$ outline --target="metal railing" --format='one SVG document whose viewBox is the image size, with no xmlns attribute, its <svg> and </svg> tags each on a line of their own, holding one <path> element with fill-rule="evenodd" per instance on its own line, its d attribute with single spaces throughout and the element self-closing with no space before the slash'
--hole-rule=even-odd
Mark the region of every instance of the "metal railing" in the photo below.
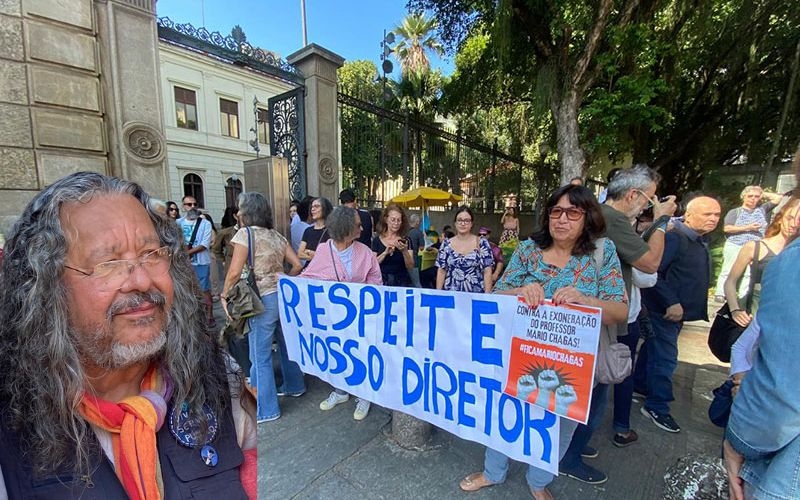
<svg viewBox="0 0 800 500">
<path fill-rule="evenodd" d="M 499 212 L 509 205 L 520 207 L 522 212 L 532 212 L 540 191 L 550 185 L 553 172 L 542 163 L 535 164 L 500 150 L 496 144 L 487 145 L 466 137 L 456 131 L 448 130 L 445 125 L 414 119 L 411 115 L 383 108 L 340 92 L 338 96 L 342 137 L 343 186 L 354 188 L 365 206 L 380 207 L 400 192 L 420 186 L 434 187 L 462 195 L 463 202 L 475 210 L 486 212 Z"/>
</svg>

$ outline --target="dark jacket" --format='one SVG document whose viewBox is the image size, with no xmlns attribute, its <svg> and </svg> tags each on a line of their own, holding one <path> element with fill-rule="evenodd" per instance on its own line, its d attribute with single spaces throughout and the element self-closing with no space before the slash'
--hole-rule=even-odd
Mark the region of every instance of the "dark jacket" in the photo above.
<svg viewBox="0 0 800 500">
<path fill-rule="evenodd" d="M 369 212 L 363 209 L 358 209 L 357 211 L 361 219 L 362 229 L 361 235 L 357 240 L 369 247 L 371 246 L 372 239 L 373 233 L 373 227 L 372 218 Z"/>
<path fill-rule="evenodd" d="M 169 430 L 169 417 L 172 407 L 170 403 L 167 420 L 157 434 L 157 444 L 164 486 L 164 498 L 172 500 L 198 498 L 248 499 L 240 481 L 239 470 L 244 458 L 237 441 L 235 426 L 230 408 L 220 420 L 220 427 L 217 438 L 211 443 L 218 455 L 218 464 L 213 467 L 205 465 L 200 455 L 200 448 L 187 448 L 178 443 Z M 40 500 L 62 499 L 101 500 L 127 499 L 128 497 L 111 464 L 97 445 L 97 454 L 93 457 L 94 469 L 91 477 L 75 478 L 71 472 L 58 473 L 44 478 L 33 478 L 30 467 L 22 456 L 16 436 L 0 425 L 0 463 L 9 499 Z M 89 436 L 95 435 L 89 430 Z"/>
<path fill-rule="evenodd" d="M 663 315 L 669 306 L 680 303 L 684 311 L 683 321 L 708 320 L 707 310 L 708 292 L 711 274 L 711 261 L 706 239 L 677 220 L 673 229 L 666 233 L 664 253 L 658 271 L 658 281 L 654 287 L 642 289 L 642 303 L 649 313 Z"/>
</svg>

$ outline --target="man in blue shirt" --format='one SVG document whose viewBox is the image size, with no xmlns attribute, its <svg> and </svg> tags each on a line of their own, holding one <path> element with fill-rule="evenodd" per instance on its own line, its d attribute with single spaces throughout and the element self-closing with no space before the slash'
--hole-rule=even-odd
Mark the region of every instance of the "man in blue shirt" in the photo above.
<svg viewBox="0 0 800 500">
<path fill-rule="evenodd" d="M 185 212 L 185 216 L 177 221 L 183 235 L 184 247 L 199 281 L 209 327 L 215 328 L 216 324 L 213 314 L 213 305 L 211 293 L 210 274 L 211 257 L 209 250 L 211 246 L 212 234 L 211 222 L 199 217 L 200 213 L 196 199 L 188 195 L 183 198 L 183 205 Z"/>
<path fill-rule="evenodd" d="M 711 260 L 705 236 L 716 228 L 722 212 L 719 203 L 713 198 L 701 196 L 689 201 L 685 216 L 685 222 L 675 221 L 673 229 L 666 233 L 664 253 L 658 269 L 658 281 L 654 287 L 642 289 L 642 305 L 647 308 L 654 335 L 646 340 L 642 347 L 636 364 L 635 383 L 636 387 L 646 387 L 646 402 L 640 411 L 662 430 L 675 433 L 681 430 L 670 414 L 669 403 L 673 400 L 672 377 L 677 364 L 678 350 L 677 338 L 684 321 L 707 320 L 708 293 L 711 275 Z"/>
</svg>

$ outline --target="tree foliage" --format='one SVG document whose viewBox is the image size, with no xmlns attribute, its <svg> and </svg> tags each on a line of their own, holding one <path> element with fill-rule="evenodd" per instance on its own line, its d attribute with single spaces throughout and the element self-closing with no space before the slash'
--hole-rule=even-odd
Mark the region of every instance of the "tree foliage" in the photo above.
<svg viewBox="0 0 800 500">
<path fill-rule="evenodd" d="M 662 172 L 667 190 L 696 189 L 711 166 L 743 162 L 768 164 L 774 148 L 777 159 L 788 157 L 797 146 L 800 124 L 796 111 L 800 84 L 790 86 L 792 74 L 796 74 L 795 56 L 800 50 L 800 2 L 773 0 L 558 0 L 409 0 L 410 9 L 428 9 L 434 13 L 444 45 L 456 52 L 456 73 L 445 88 L 441 104 L 449 111 L 468 114 L 473 109 L 501 109 L 512 104 L 526 107 L 530 116 L 539 118 L 544 111 L 550 114 L 563 179 L 583 173 L 584 160 L 587 167 L 607 162 L 646 161 Z M 545 127 L 537 127 L 541 132 L 534 140 L 547 140 Z"/>
<path fill-rule="evenodd" d="M 401 24 L 394 28 L 394 32 L 400 39 L 393 49 L 400 62 L 403 76 L 415 73 L 427 73 L 430 69 L 430 64 L 427 53 L 428 51 L 443 55 L 443 48 L 435 36 L 436 22 L 433 18 L 427 18 L 422 14 L 410 14 L 404 18 Z"/>
<path fill-rule="evenodd" d="M 382 175 L 380 164 L 380 141 L 374 140 L 382 135 L 381 124 L 376 115 L 364 112 L 349 106 L 341 106 L 340 122 L 342 129 L 342 160 L 345 176 L 343 180 L 345 186 L 365 187 L 367 192 L 358 193 L 362 199 L 374 199 L 378 181 Z M 338 71 L 339 91 L 352 97 L 377 105 L 382 97 L 381 87 L 378 81 L 378 70 L 374 63 L 363 60 L 347 61 Z"/>
</svg>

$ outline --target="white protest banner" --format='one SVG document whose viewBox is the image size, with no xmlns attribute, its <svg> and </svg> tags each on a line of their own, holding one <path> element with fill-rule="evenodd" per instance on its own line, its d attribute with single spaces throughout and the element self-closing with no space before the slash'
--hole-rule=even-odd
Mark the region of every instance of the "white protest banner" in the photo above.
<svg viewBox="0 0 800 500">
<path fill-rule="evenodd" d="M 511 296 L 454 292 L 321 281 L 281 276 L 278 286 L 280 316 L 289 355 L 303 370 L 343 390 L 385 407 L 398 410 L 421 419 L 464 438 L 484 444 L 512 458 L 558 474 L 559 421 L 556 415 L 504 393 L 502 387 L 507 371 L 517 299 Z"/>
<path fill-rule="evenodd" d="M 588 420 L 601 321 L 601 308 L 570 304 L 555 307 L 549 300 L 535 308 L 531 308 L 520 299 L 516 309 L 510 358 L 504 392 L 565 417 L 584 423 Z"/>
</svg>

